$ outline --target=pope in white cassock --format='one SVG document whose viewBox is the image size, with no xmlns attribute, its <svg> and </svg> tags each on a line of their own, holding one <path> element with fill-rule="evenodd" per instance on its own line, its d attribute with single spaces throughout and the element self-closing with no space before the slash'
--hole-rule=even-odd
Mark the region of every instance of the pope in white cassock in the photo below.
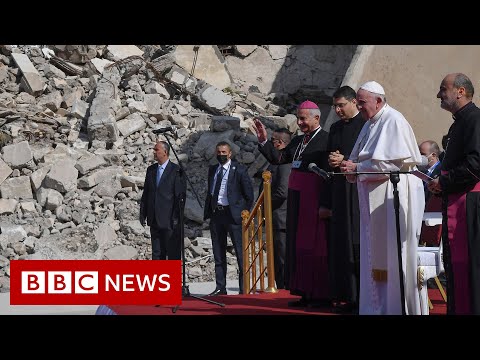
<svg viewBox="0 0 480 360">
<path fill-rule="evenodd" d="M 360 281 L 359 314 L 397 315 L 402 313 L 402 302 L 401 295 L 393 188 L 388 172 L 395 171 L 410 171 L 416 169 L 416 165 L 421 163 L 421 157 L 413 130 L 403 115 L 387 104 L 383 87 L 374 80 L 361 85 L 357 93 L 357 107 L 367 121 L 361 130 L 348 161 L 342 162 L 341 171 L 346 172 L 387 172 L 382 174 L 347 175 L 348 182 L 357 182 L 360 211 Z M 424 193 L 422 181 L 412 174 L 400 174 L 400 180 L 397 186 L 399 195 L 400 232 L 406 315 L 420 314 L 420 302 L 417 284 L 417 251 L 424 208 Z"/>
</svg>

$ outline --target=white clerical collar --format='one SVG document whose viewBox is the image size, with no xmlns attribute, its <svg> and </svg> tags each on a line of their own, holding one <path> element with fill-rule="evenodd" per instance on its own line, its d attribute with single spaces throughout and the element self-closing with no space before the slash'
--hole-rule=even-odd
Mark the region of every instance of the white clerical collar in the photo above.
<svg viewBox="0 0 480 360">
<path fill-rule="evenodd" d="M 350 118 L 344 120 L 344 121 L 349 123 L 349 122 L 355 118 L 359 113 L 358 109 L 357 112 Z"/>
<path fill-rule="evenodd" d="M 387 108 L 387 104 L 385 102 L 385 105 L 369 120 L 373 123 L 374 123 L 380 118 L 386 109 Z"/>
</svg>

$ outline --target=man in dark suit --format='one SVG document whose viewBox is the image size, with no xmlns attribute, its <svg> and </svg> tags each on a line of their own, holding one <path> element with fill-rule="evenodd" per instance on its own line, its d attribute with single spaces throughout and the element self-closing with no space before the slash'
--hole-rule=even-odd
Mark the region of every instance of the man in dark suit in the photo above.
<svg viewBox="0 0 480 360">
<path fill-rule="evenodd" d="M 288 196 L 288 181 L 291 170 L 291 164 L 280 164 L 282 165 L 269 164 L 266 170 L 271 171 L 271 188 L 272 210 L 272 222 L 273 234 L 274 256 L 275 280 L 277 289 L 285 289 L 285 276 L 286 236 L 287 194 Z M 291 134 L 289 130 L 285 128 L 275 129 L 272 135 L 271 141 L 276 149 L 280 150 L 286 147 L 291 142 Z M 262 180 L 259 193 L 263 192 L 263 180 Z"/>
<path fill-rule="evenodd" d="M 428 162 L 424 168 L 420 168 L 418 169 L 433 178 L 439 177 L 441 171 L 440 160 L 440 149 L 438 145 L 435 141 L 431 140 L 423 141 L 419 146 L 419 150 L 421 154 L 426 158 Z M 431 193 L 424 182 L 425 196 L 425 202 L 427 205 Z"/>
<path fill-rule="evenodd" d="M 433 178 L 437 178 L 441 172 L 440 149 L 437 143 L 432 140 L 423 141 L 419 146 L 419 150 L 421 154 L 425 159 L 426 165 L 424 166 L 418 166 L 419 170 Z M 441 239 L 442 225 L 428 226 L 423 222 L 420 237 L 419 244 L 429 246 L 439 246 Z M 428 189 L 427 183 L 424 183 L 425 205 L 425 212 L 442 212 L 442 202 L 441 195 L 431 193 Z"/>
<path fill-rule="evenodd" d="M 245 166 L 231 159 L 232 155 L 231 146 L 226 142 L 222 141 L 217 144 L 216 149 L 218 164 L 210 166 L 208 174 L 208 190 L 204 210 L 204 220 L 211 218 L 211 223 L 217 236 L 212 236 L 212 246 L 215 264 L 216 289 L 209 295 L 226 295 L 226 280 L 227 264 L 226 255 L 227 233 L 229 233 L 235 250 L 239 271 L 239 293 L 243 293 L 243 275 L 242 222 L 241 214 L 242 210 L 251 210 L 254 198 L 252 182 Z"/>
<path fill-rule="evenodd" d="M 179 226 L 179 218 L 181 214 L 183 215 L 186 193 L 186 183 L 185 176 L 178 165 L 169 161 L 169 156 L 170 148 L 167 142 L 162 141 L 158 141 L 153 149 L 154 153 L 154 159 L 158 162 L 147 168 L 143 192 L 140 205 L 140 222 L 145 227 L 145 219 L 150 227 L 153 260 L 181 260 L 181 239 L 179 239 L 181 232 Z"/>
</svg>

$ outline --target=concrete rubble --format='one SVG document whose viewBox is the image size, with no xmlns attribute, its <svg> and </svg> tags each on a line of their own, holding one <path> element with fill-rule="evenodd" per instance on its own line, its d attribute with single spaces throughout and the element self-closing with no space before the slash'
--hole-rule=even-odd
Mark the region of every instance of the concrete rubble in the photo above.
<svg viewBox="0 0 480 360">
<path fill-rule="evenodd" d="M 222 140 L 230 141 L 236 159 L 247 166 L 252 177 L 266 167 L 267 161 L 258 151 L 252 118 L 261 115 L 270 135 L 273 129 L 283 126 L 297 132 L 295 112 L 300 89 L 286 93 L 284 85 L 275 87 L 275 73 L 281 72 L 286 61 L 298 78 L 300 65 L 296 58 L 307 50 L 287 45 L 233 45 L 228 47 L 213 45 L 74 45 L 20 46 L 0 45 L 0 292 L 9 292 L 9 261 L 15 259 L 151 259 L 149 227 L 143 228 L 139 222 L 139 206 L 146 169 L 153 161 L 152 149 L 156 140 L 165 136 L 152 134 L 154 129 L 175 125 L 176 135 L 169 137 L 190 179 L 185 212 L 185 250 L 188 281 L 213 281 L 214 267 L 208 221 L 203 221 L 203 205 L 207 189 L 207 165 L 216 163 L 215 144 Z M 233 254 L 233 246 L 228 242 L 228 278 L 237 278 L 237 266 Z M 333 83 L 319 90 L 309 99 L 317 101 L 327 98 L 339 84 Z M 254 187 L 258 193 L 259 177 L 254 177 Z M 172 151 L 171 160 L 178 163 Z"/>
</svg>

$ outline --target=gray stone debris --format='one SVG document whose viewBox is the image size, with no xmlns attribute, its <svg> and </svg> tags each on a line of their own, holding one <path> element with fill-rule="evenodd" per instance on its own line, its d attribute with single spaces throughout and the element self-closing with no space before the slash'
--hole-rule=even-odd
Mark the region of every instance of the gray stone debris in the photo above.
<svg viewBox="0 0 480 360">
<path fill-rule="evenodd" d="M 294 55 L 308 54 L 307 49 L 300 46 L 274 45 L 230 46 L 228 54 L 214 45 L 200 45 L 193 74 L 194 47 L 185 45 L 54 45 L 46 47 L 24 46 L 11 47 L 3 45 L 0 49 L 0 133 L 7 135 L 0 156 L 0 292 L 9 290 L 9 261 L 19 259 L 151 259 L 150 233 L 148 226 L 142 227 L 139 222 L 139 202 L 142 197 L 146 168 L 154 162 L 152 148 L 157 140 L 164 140 L 166 136 L 152 134 L 154 129 L 174 125 L 177 129 L 169 138 L 190 179 L 185 210 L 185 251 L 188 281 L 213 281 L 214 269 L 209 222 L 203 220 L 203 205 L 207 192 L 207 165 L 216 163 L 215 146 L 219 141 L 227 141 L 231 144 L 235 159 L 246 164 L 250 177 L 267 166 L 266 159 L 259 153 L 253 123 L 254 115 L 261 114 L 269 134 L 277 127 L 287 127 L 293 132 L 297 131 L 295 109 L 299 99 L 286 91 L 288 81 L 299 82 L 301 63 L 308 63 L 305 76 L 311 76 L 311 67 L 316 66 L 319 60 L 306 58 L 297 60 Z M 228 278 L 237 278 L 237 265 L 233 255 L 233 245 L 228 240 Z M 287 61 L 295 75 L 274 79 Z M 169 160 L 178 162 L 172 151 Z M 258 189 L 259 179 L 254 179 L 254 188 Z M 340 84 L 329 84 L 330 89 Z"/>
</svg>

